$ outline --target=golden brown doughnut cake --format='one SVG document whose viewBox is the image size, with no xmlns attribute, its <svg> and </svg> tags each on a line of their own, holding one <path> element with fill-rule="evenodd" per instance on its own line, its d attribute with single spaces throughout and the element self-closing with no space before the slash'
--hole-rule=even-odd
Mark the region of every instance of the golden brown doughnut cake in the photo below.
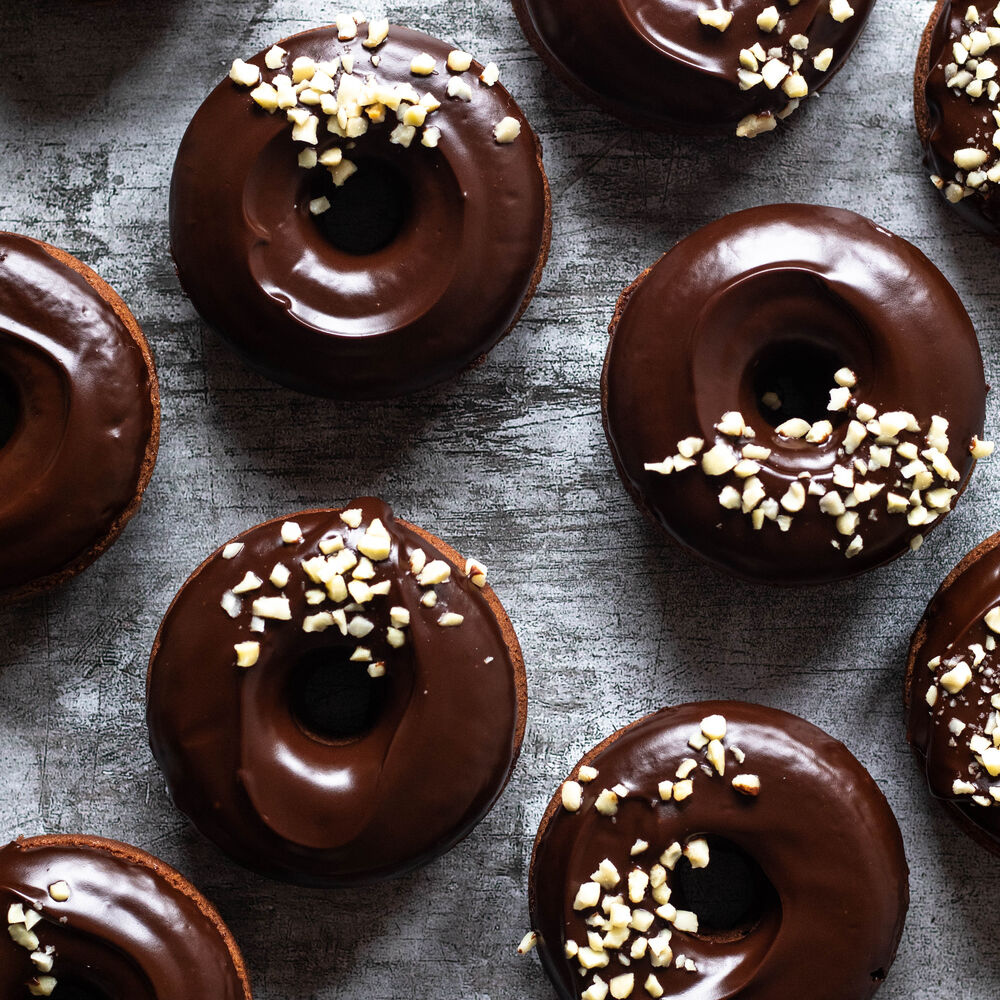
<svg viewBox="0 0 1000 1000">
<path fill-rule="evenodd" d="M 877 783 L 843 745 L 813 725 L 788 713 L 748 703 L 716 701 L 666 708 L 618 731 L 583 757 L 547 807 L 536 838 L 530 873 L 529 907 L 542 963 L 561 1000 L 689 998 L 693 1000 L 790 1000 L 867 1000 L 877 991 L 895 957 L 908 906 L 908 873 L 899 826 Z"/>
<path fill-rule="evenodd" d="M 336 24 L 296 34 L 245 62 L 239 60 L 194 116 L 178 151 L 170 194 L 171 247 L 181 284 L 196 308 L 250 366 L 275 381 L 319 396 L 379 398 L 409 393 L 451 377 L 485 355 L 516 323 L 539 283 L 550 240 L 550 202 L 539 141 L 492 64 L 482 65 L 447 43 L 407 28 L 342 15 Z"/>
<path fill-rule="evenodd" d="M 43 996 L 159 1000 L 252 1000 L 241 952 L 214 907 L 178 872 L 143 850 L 114 840 L 84 835 L 47 835 L 18 839 L 0 849 L 0 903 L 6 916 L 8 933 L 0 937 L 0 995 L 6 1000 Z"/>
<path fill-rule="evenodd" d="M 382 501 L 365 497 L 340 510 L 309 510 L 256 526 L 213 553 L 180 589 L 159 629 L 149 665 L 147 707 L 151 744 L 175 803 L 206 836 L 243 865 L 277 879 L 316 885 L 360 884 L 401 874 L 448 851 L 486 815 L 509 780 L 522 742 L 526 708 L 525 668 L 513 629 L 481 566 L 426 532 L 397 519 Z"/>
<path fill-rule="evenodd" d="M 153 470 L 158 446 L 160 417 L 158 384 L 150 349 L 134 317 L 113 289 L 84 264 L 62 250 L 25 236 L 0 232 L 0 601 L 33 594 L 59 583 L 86 567 L 113 543 L 138 508 Z"/>
<path fill-rule="evenodd" d="M 997 637 L 1000 632 L 1000 534 L 995 534 L 976 547 L 949 573 L 928 606 L 914 634 L 909 651 L 904 694 L 908 739 L 925 773 L 931 794 L 946 807 L 949 815 L 982 846 L 1000 855 L 1000 655 L 997 651 Z"/>
</svg>

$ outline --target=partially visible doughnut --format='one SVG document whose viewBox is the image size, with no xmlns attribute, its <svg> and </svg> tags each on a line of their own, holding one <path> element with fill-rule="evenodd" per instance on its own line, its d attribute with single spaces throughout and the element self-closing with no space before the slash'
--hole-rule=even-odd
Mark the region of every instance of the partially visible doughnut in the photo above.
<svg viewBox="0 0 1000 1000">
<path fill-rule="evenodd" d="M 846 61 L 865 25 L 875 0 L 725 0 L 719 3 L 693 3 L 688 0 L 586 0 L 513 0 L 515 11 L 529 41 L 558 76 L 585 99 L 638 126 L 687 133 L 729 133 L 748 138 L 771 130 L 796 110 L 802 99 L 823 88 Z"/>
<path fill-rule="evenodd" d="M 138 508 L 154 467 L 158 444 L 160 416 L 158 385 L 149 345 L 127 306 L 108 284 L 69 253 L 25 236 L 0 232 L 0 601 L 41 592 L 82 570 L 111 545 Z"/>
<path fill-rule="evenodd" d="M 250 1000 L 251 992 L 240 950 L 214 907 L 180 873 L 141 849 L 116 841 L 87 835 L 46 835 L 15 840 L 0 850 L 0 906 L 6 917 L 7 933 L 0 935 L 0 995 L 6 1000 L 29 1000 L 31 996 L 125 998 L 129 1000 Z"/>
</svg>

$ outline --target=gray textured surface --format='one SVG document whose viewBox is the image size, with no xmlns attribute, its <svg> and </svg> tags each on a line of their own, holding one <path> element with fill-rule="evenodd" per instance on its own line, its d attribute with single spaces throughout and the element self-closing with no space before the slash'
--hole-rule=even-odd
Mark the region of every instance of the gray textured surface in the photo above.
<svg viewBox="0 0 1000 1000">
<path fill-rule="evenodd" d="M 0 613 L 0 834 L 88 831 L 132 841 L 178 866 L 216 902 L 245 950 L 258 1000 L 431 997 L 476 1000 L 552 995 L 534 958 L 518 959 L 513 949 L 526 927 L 525 876 L 535 827 L 549 793 L 584 749 L 642 713 L 673 702 L 718 695 L 759 700 L 797 712 L 845 740 L 877 778 L 900 819 L 912 871 L 912 907 L 899 957 L 880 998 L 969 999 L 995 995 L 1000 979 L 993 914 L 1000 889 L 999 863 L 959 835 L 929 800 L 903 740 L 899 685 L 908 635 L 941 578 L 969 547 L 1000 527 L 1000 462 L 982 463 L 964 500 L 918 554 L 844 586 L 799 593 L 780 593 L 727 580 L 666 546 L 633 510 L 613 470 L 600 426 L 597 382 L 615 297 L 623 286 L 678 238 L 724 212 L 770 201 L 809 200 L 856 209 L 917 243 L 952 279 L 975 319 L 990 377 L 1000 370 L 996 250 L 948 216 L 921 170 L 911 122 L 911 64 L 932 0 L 880 0 L 861 44 L 842 75 L 787 128 L 752 144 L 657 137 L 632 132 L 572 99 L 535 59 L 504 0 L 399 0 L 390 14 L 495 60 L 543 138 L 555 203 L 553 254 L 538 295 L 518 329 L 476 370 L 437 391 L 378 406 L 324 404 L 270 385 L 236 365 L 181 296 L 167 253 L 166 194 L 173 154 L 188 118 L 230 62 L 294 30 L 329 21 L 337 3 L 296 1 L 176 0 L 172 3 L 3 0 L 0 11 L 0 226 L 60 244 L 100 271 L 129 301 L 154 346 L 164 398 L 161 458 L 143 508 L 117 545 L 84 575 L 45 598 Z M 212 547 L 253 522 L 306 506 L 336 504 L 369 490 L 384 495 L 402 515 L 485 560 L 524 645 L 532 704 L 521 762 L 500 804 L 464 844 L 420 873 L 376 889 L 326 894 L 266 882 L 228 863 L 171 808 L 147 747 L 143 716 L 144 666 L 157 623 L 177 586 Z M 999 399 L 993 395 L 986 428 L 996 434 Z"/>
</svg>

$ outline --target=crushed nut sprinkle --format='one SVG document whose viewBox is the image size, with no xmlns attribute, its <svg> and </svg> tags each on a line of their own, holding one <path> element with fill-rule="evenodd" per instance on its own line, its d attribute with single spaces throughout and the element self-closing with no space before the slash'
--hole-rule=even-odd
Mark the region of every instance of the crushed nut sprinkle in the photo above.
<svg viewBox="0 0 1000 1000">
<path fill-rule="evenodd" d="M 717 503 L 723 508 L 750 518 L 754 530 L 762 530 L 772 521 L 780 532 L 790 532 L 796 516 L 813 505 L 830 518 L 831 542 L 849 560 L 862 552 L 868 527 L 879 519 L 879 504 L 889 516 L 904 516 L 909 526 L 925 529 L 950 510 L 961 475 L 949 456 L 948 420 L 936 414 L 923 424 L 907 411 L 889 411 L 879 414 L 875 407 L 858 399 L 857 375 L 846 367 L 835 374 L 828 410 L 849 417 L 830 472 L 804 473 L 790 483 L 777 476 L 778 494 L 770 495 L 762 475 L 768 478 L 774 472 L 766 467 L 772 451 L 755 443 L 756 433 L 739 412 L 726 412 L 715 426 L 718 438 L 707 451 L 701 438 L 686 438 L 677 443 L 677 453 L 643 466 L 649 472 L 667 477 L 700 465 L 703 475 L 721 480 Z M 777 436 L 822 447 L 834 436 L 831 420 L 808 421 L 791 417 L 774 428 Z M 994 444 L 973 437 L 965 450 L 975 459 L 990 457 Z M 909 546 L 916 552 L 923 538 L 922 533 L 914 535 Z"/>
<path fill-rule="evenodd" d="M 258 65 L 235 59 L 228 75 L 235 85 L 251 89 L 250 99 L 268 115 L 283 112 L 292 126 L 292 140 L 307 147 L 295 154 L 302 169 L 326 168 L 335 186 L 340 188 L 357 170 L 357 165 L 343 154 L 371 127 L 396 119 L 388 134 L 389 142 L 410 149 L 420 132 L 419 146 L 436 149 L 442 140 L 442 129 L 427 122 L 448 100 L 473 101 L 475 92 L 464 76 L 472 70 L 472 56 L 456 49 L 448 53 L 443 96 L 419 92 L 410 81 L 389 85 L 375 75 L 381 58 L 377 52 L 391 34 L 387 19 L 368 21 L 366 35 L 358 36 L 365 19 L 358 12 L 337 15 L 338 39 L 346 43 L 362 36 L 361 46 L 368 51 L 372 72 L 365 72 L 355 64 L 356 56 L 349 51 L 328 62 L 300 56 L 287 65 L 287 51 L 275 44 L 264 56 L 264 66 L 273 74 L 266 81 Z M 409 69 L 415 81 L 429 82 L 442 76 L 435 59 L 425 52 L 413 56 Z M 515 142 L 522 132 L 519 120 L 506 116 L 493 127 L 493 139 L 499 146 Z M 475 81 L 479 87 L 493 88 L 501 74 L 495 63 L 487 63 Z M 322 215 L 332 207 L 326 197 L 311 198 L 307 206 L 312 215 Z"/>
<path fill-rule="evenodd" d="M 54 945 L 42 945 L 35 929 L 43 919 L 39 910 L 20 902 L 10 903 L 7 910 L 8 934 L 14 943 L 29 952 L 29 959 L 37 973 L 25 982 L 28 996 L 51 996 L 57 985 L 57 978 L 50 974 L 55 966 L 56 952 Z M 48 888 L 49 897 L 56 902 L 66 902 L 72 894 L 68 883 L 61 880 L 51 884 Z"/>
<path fill-rule="evenodd" d="M 833 48 L 814 46 L 808 36 L 791 31 L 777 5 L 760 0 L 760 10 L 756 17 L 756 25 L 761 37 L 752 47 L 741 49 L 734 72 L 740 91 L 751 91 L 763 84 L 766 90 L 773 91 L 779 88 L 788 99 L 783 108 L 776 112 L 766 110 L 745 116 L 737 125 L 736 136 L 743 138 L 752 138 L 775 129 L 779 121 L 791 115 L 811 92 L 808 80 L 802 72 L 808 58 L 816 74 L 825 74 L 832 65 L 835 53 Z M 733 20 L 733 12 L 723 7 L 705 7 L 696 12 L 700 24 L 721 34 L 726 32 Z M 856 14 L 848 0 L 830 0 L 826 16 L 838 23 L 844 23 Z M 794 0 L 789 6 L 795 6 L 799 0 Z"/>
<path fill-rule="evenodd" d="M 658 846 L 642 838 L 623 845 L 620 863 L 608 856 L 598 861 L 588 880 L 577 886 L 571 906 L 586 928 L 567 938 L 564 954 L 577 965 L 584 984 L 580 1000 L 638 995 L 664 996 L 664 989 L 655 973 L 640 981 L 628 968 L 633 961 L 647 959 L 654 969 L 675 968 L 688 973 L 698 973 L 697 963 L 681 953 L 675 953 L 681 935 L 699 933 L 696 913 L 677 908 L 671 901 L 670 875 L 683 857 L 694 868 L 707 868 L 711 861 L 710 845 L 702 835 Z M 728 726 L 724 715 L 709 715 L 691 735 L 687 743 L 703 755 L 706 763 L 684 755 L 665 768 L 669 775 L 658 783 L 659 801 L 635 793 L 636 808 L 685 808 L 680 804 L 695 793 L 696 781 L 719 779 L 725 772 L 725 754 L 730 754 L 737 765 L 742 765 L 747 757 L 736 745 L 726 745 Z M 560 806 L 571 814 L 592 808 L 613 824 L 621 810 L 629 808 L 630 789 L 622 783 L 588 792 L 585 787 L 598 777 L 598 770 L 584 764 L 561 786 Z M 734 795 L 756 798 L 761 792 L 759 776 L 743 772 L 731 780 Z"/>
<path fill-rule="evenodd" d="M 929 677 L 925 697 L 934 725 L 942 730 L 938 736 L 955 755 L 957 769 L 951 789 L 953 795 L 968 799 L 972 804 L 987 807 L 1000 807 L 1000 664 L 996 658 L 997 644 L 996 634 L 1000 634 L 1000 604 L 987 611 L 982 620 L 942 652 L 926 660 Z"/>
<path fill-rule="evenodd" d="M 302 616 L 298 625 L 305 634 L 320 634 L 332 628 L 353 643 L 350 659 L 370 664 L 367 672 L 375 679 L 386 675 L 386 660 L 375 658 L 370 647 L 372 632 L 384 639 L 390 651 L 405 647 L 412 611 L 391 601 L 392 579 L 382 575 L 382 565 L 389 560 L 396 545 L 387 527 L 376 517 L 366 524 L 361 508 L 344 509 L 315 547 L 305 547 L 300 524 L 286 520 L 275 533 L 275 549 L 283 549 L 283 562 L 275 563 L 266 582 L 249 569 L 223 594 L 220 604 L 227 615 L 263 639 L 240 639 L 233 644 L 235 666 L 246 670 L 255 666 L 265 651 L 267 628 L 282 628 L 297 618 L 287 588 L 299 588 L 311 613 Z M 480 590 L 486 585 L 487 569 L 479 560 L 467 559 L 464 572 L 441 559 L 428 560 L 424 549 L 416 548 L 403 559 L 398 570 L 413 579 L 422 592 L 420 606 L 427 609 L 428 621 L 444 628 L 461 628 L 465 616 L 446 608 L 429 613 L 438 604 L 438 589 L 454 589 L 458 577 Z M 244 548 L 241 542 L 237 553 L 231 556 L 232 544 L 225 546 L 219 556 L 226 560 L 238 559 Z M 252 594 L 249 610 L 238 595 Z"/>
<path fill-rule="evenodd" d="M 951 44 L 944 49 L 951 58 L 946 64 L 932 68 L 933 75 L 941 71 L 944 84 L 954 96 L 965 100 L 981 110 L 984 122 L 992 123 L 977 144 L 955 149 L 950 153 L 954 169 L 948 177 L 932 174 L 931 181 L 950 203 L 956 204 L 972 196 L 986 197 L 1000 181 L 1000 83 L 997 79 L 1000 42 L 1000 5 L 991 12 L 981 15 L 976 7 L 969 7 L 963 20 L 961 33 L 951 38 Z M 969 136 L 967 141 L 974 144 L 976 137 Z"/>
</svg>

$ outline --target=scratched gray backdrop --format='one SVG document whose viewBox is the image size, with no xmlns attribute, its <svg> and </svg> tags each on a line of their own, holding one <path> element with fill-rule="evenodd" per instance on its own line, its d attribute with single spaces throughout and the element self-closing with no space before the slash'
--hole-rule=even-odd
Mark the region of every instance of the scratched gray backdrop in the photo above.
<svg viewBox="0 0 1000 1000">
<path fill-rule="evenodd" d="M 340 5 L 324 0 L 141 0 L 1 0 L 0 10 L 0 226 L 61 245 L 100 271 L 128 300 L 153 345 L 164 395 L 160 460 L 142 510 L 115 547 L 85 574 L 50 595 L 0 613 L 0 842 L 18 833 L 89 831 L 131 841 L 174 863 L 215 901 L 243 947 L 258 1000 L 433 997 L 447 1000 L 551 997 L 535 957 L 518 958 L 513 951 L 526 927 L 525 880 L 535 827 L 550 792 L 584 750 L 621 725 L 664 704 L 717 696 L 754 699 L 797 712 L 843 739 L 873 773 L 900 818 L 912 872 L 912 906 L 899 957 L 879 997 L 981 1000 L 1000 986 L 995 917 L 1000 864 L 955 831 L 929 800 L 902 736 L 900 681 L 908 635 L 943 575 L 970 547 L 1000 527 L 1000 461 L 981 464 L 964 499 L 916 556 L 837 587 L 787 593 L 724 579 L 664 543 L 636 514 L 615 475 L 600 426 L 598 380 L 613 303 L 622 287 L 676 240 L 721 214 L 765 202 L 801 200 L 854 208 L 918 244 L 956 285 L 977 325 L 990 378 L 1000 373 L 1000 309 L 995 278 L 998 251 L 948 215 L 921 169 L 911 119 L 911 65 L 932 0 L 880 0 L 853 59 L 827 90 L 776 133 L 756 141 L 672 139 L 634 132 L 577 101 L 547 73 L 523 39 L 506 0 L 400 0 L 387 8 L 394 21 L 420 27 L 501 64 L 504 80 L 541 134 L 554 197 L 553 253 L 537 296 L 517 330 L 478 369 L 439 389 L 387 404 L 346 406 L 317 401 L 271 385 L 235 363 L 182 297 L 167 252 L 166 193 L 175 149 L 191 114 L 232 62 L 294 31 L 330 21 Z M 385 496 L 400 514 L 485 560 L 522 641 L 529 674 L 531 709 L 521 761 L 498 807 L 461 846 L 420 873 L 374 889 L 329 893 L 291 888 L 250 875 L 221 857 L 170 805 L 145 740 L 143 686 L 147 654 L 161 614 L 186 574 L 217 544 L 257 521 L 308 506 L 338 504 L 367 491 Z M 997 396 L 989 404 L 987 431 L 1000 434 Z"/>
</svg>

